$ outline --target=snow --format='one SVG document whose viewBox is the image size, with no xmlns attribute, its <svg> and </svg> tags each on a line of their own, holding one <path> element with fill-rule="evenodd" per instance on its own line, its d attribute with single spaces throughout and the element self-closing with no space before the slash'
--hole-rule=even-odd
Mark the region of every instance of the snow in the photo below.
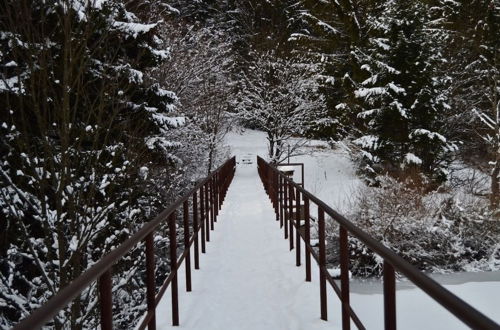
<svg viewBox="0 0 500 330">
<path fill-rule="evenodd" d="M 410 134 L 410 138 L 412 138 L 415 136 L 425 136 L 432 140 L 436 138 L 445 143 L 447 142 L 447 139 L 443 136 L 440 134 L 436 132 L 432 132 L 426 129 L 416 129 Z"/>
<path fill-rule="evenodd" d="M 159 23 L 148 24 L 134 23 L 126 22 L 114 21 L 113 26 L 117 28 L 123 32 L 127 34 L 133 38 L 137 38 L 138 35 L 146 33 L 157 26 L 158 24 Z"/>
<path fill-rule="evenodd" d="M 361 88 L 355 91 L 355 96 L 358 98 L 368 98 L 374 95 L 383 95 L 387 94 L 387 88 L 381 87 L 373 87 L 371 88 Z"/>
<path fill-rule="evenodd" d="M 193 292 L 181 295 L 179 303 L 180 311 L 180 324 L 183 329 L 292 329 L 328 329 L 340 327 L 340 318 L 334 318 L 328 322 L 322 321 L 319 316 L 318 282 L 306 283 L 304 269 L 295 266 L 295 255 L 289 252 L 288 243 L 283 238 L 270 203 L 259 180 L 255 165 L 238 165 L 236 176 L 228 192 L 227 198 L 215 227 L 215 231 L 211 233 L 211 242 L 207 244 L 207 254 L 201 256 L 201 270 L 193 272 Z M 166 293 L 157 309 L 163 311 L 158 316 L 158 329 L 168 329 L 171 325 L 170 291 Z M 179 275 L 180 292 L 184 292 L 184 267 Z"/>
<path fill-rule="evenodd" d="M 25 89 L 23 83 L 19 81 L 19 76 L 13 76 L 15 77 L 0 79 L 0 92 L 3 91 L 10 91 L 14 93 L 24 93 Z"/>
<path fill-rule="evenodd" d="M 291 172 L 289 171 L 294 172 L 296 170 L 301 169 L 294 166 L 280 166 L 278 167 L 281 172 Z"/>
<path fill-rule="evenodd" d="M 407 164 L 415 164 L 419 165 L 422 164 L 422 160 L 418 157 L 412 153 L 407 153 L 405 156 L 404 162 Z"/>
<path fill-rule="evenodd" d="M 323 141 L 309 140 L 306 145 L 299 150 L 304 155 L 292 157 L 290 163 L 304 163 L 304 177 L 305 189 L 317 196 L 328 204 L 333 206 L 339 210 L 344 210 L 349 204 L 350 195 L 363 183 L 356 177 L 354 164 L 351 161 L 346 149 L 342 147 L 333 150 Z M 243 135 L 231 131 L 227 136 L 226 139 L 231 146 L 233 154 L 239 159 L 249 154 L 256 158 L 257 154 L 266 159 L 267 151 L 267 144 L 266 134 L 262 132 L 253 130 L 246 130 Z M 294 171 L 294 181 L 301 182 L 301 174 L 300 167 L 293 167 Z M 286 160 L 282 165 L 286 165 Z M 284 170 L 282 166 L 279 170 Z"/>
<path fill-rule="evenodd" d="M 363 148 L 368 149 L 376 149 L 379 139 L 377 136 L 373 135 L 365 135 L 355 140 L 354 143 L 358 145 Z"/>
<path fill-rule="evenodd" d="M 398 281 L 396 298 L 397 304 L 397 317 L 398 327 L 402 329 L 424 329 L 428 330 L 449 329 L 469 329 L 441 306 L 412 284 L 406 281 Z M 500 291 L 500 273 L 495 273 L 484 273 L 492 276 L 486 280 L 477 281 L 478 275 L 474 274 L 468 276 L 468 280 L 473 280 L 477 282 L 470 282 L 450 284 L 445 283 L 457 275 L 442 275 L 434 278 L 449 290 L 498 323 L 500 322 L 500 314 L 498 310 L 497 298 Z M 367 281 L 353 280 L 351 284 L 351 304 L 364 324 L 368 324 L 370 329 L 383 329 L 383 304 L 382 283 L 378 280 Z"/>
<path fill-rule="evenodd" d="M 179 272 L 179 285 L 180 329 L 341 329 L 340 304 L 333 290 L 328 286 L 328 322 L 320 320 L 318 269 L 313 262 L 312 283 L 305 282 L 304 267 L 295 267 L 295 253 L 289 251 L 288 242 L 284 240 L 270 202 L 265 194 L 254 163 L 237 165 L 237 171 L 207 248 L 207 254 L 201 254 L 199 270 L 192 271 L 193 291 L 185 294 L 185 267 L 181 266 Z M 361 184 L 355 175 L 353 166 L 343 149 L 332 150 L 316 149 L 322 144 L 318 141 L 312 141 L 305 149 L 313 149 L 312 153 L 292 158 L 292 162 L 305 162 L 306 189 L 312 191 L 328 203 L 349 198 L 349 188 Z M 397 307 L 398 327 L 404 329 L 468 329 L 463 324 L 419 289 L 407 281 L 401 279 L 397 284 Z M 447 275 L 434 276 L 447 288 L 496 321 L 500 322 L 497 298 L 500 294 L 500 272 L 478 276 L 468 273 L 458 280 Z M 351 305 L 366 326 L 371 329 L 382 329 L 384 325 L 382 285 L 380 280 L 367 280 L 351 279 Z M 242 135 L 230 133 L 227 137 L 238 160 L 258 155 L 266 156 L 265 133 L 249 130 Z M 157 323 L 159 329 L 176 328 L 171 326 L 170 292 L 168 288 L 158 307 Z M 316 180 L 326 183 L 321 186 Z M 339 272 L 332 268 L 333 273 Z"/>
</svg>

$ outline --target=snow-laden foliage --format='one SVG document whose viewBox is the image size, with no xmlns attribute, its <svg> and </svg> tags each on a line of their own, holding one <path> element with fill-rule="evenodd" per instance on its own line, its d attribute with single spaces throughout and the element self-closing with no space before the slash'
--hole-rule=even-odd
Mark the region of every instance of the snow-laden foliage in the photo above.
<svg viewBox="0 0 500 330">
<path fill-rule="evenodd" d="M 443 136 L 443 124 L 448 96 L 444 87 L 443 79 L 437 78 L 437 67 L 442 58 L 439 40 L 429 26 L 428 7 L 417 1 L 411 2 L 387 1 L 382 7 L 382 15 L 373 18 L 370 22 L 371 31 L 367 46 L 357 48 L 354 52 L 356 59 L 365 75 L 358 83 L 353 95 L 361 101 L 362 109 L 357 116 L 366 123 L 365 135 L 356 141 L 363 149 L 367 171 L 371 174 L 383 171 L 388 171 L 393 174 L 411 171 L 423 172 L 433 181 L 442 181 L 446 179 L 447 157 L 456 147 Z M 368 136 L 372 142 L 367 144 Z"/>
<path fill-rule="evenodd" d="M 324 138 L 342 139 L 348 136 L 357 136 L 359 127 L 356 115 L 359 111 L 359 106 L 353 94 L 356 82 L 361 73 L 357 62 L 352 50 L 365 43 L 367 31 L 367 16 L 374 5 L 373 1 L 354 1 L 350 0 L 334 1 L 321 1 L 299 0 L 291 8 L 288 17 L 288 22 L 291 32 L 288 39 L 290 44 L 304 54 L 321 69 L 321 91 L 327 103 L 327 111 L 333 122 L 331 126 L 320 132 L 318 136 Z"/>
<path fill-rule="evenodd" d="M 55 0 L 51 1 L 24 0 L 3 2 L 0 8 L 2 19 L 0 24 L 1 62 L 0 82 L 0 208 L 2 213 L 0 254 L 0 327 L 9 327 L 42 304 L 140 227 L 142 223 L 162 208 L 182 164 L 175 152 L 181 145 L 171 132 L 185 123 L 184 117 L 176 115 L 177 96 L 168 89 L 168 82 L 150 81 L 148 70 L 169 58 L 169 50 L 154 33 L 159 22 L 143 22 L 120 1 Z M 138 250 L 114 268 L 114 288 L 117 310 L 116 327 L 128 328 L 143 311 L 143 274 L 138 271 L 141 258 Z M 56 328 L 95 328 L 98 321 L 95 311 L 97 305 L 96 286 L 91 286 L 54 319 L 52 326 Z"/>
<path fill-rule="evenodd" d="M 498 208 L 500 192 L 498 176 L 500 172 L 500 149 L 499 122 L 500 90 L 500 7 L 497 1 L 477 1 L 471 4 L 459 2 L 453 2 L 436 6 L 434 15 L 437 26 L 445 27 L 448 32 L 443 40 L 447 45 L 448 59 L 443 68 L 443 75 L 450 81 L 449 88 L 452 96 L 445 128 L 448 135 L 453 136 L 457 139 L 463 141 L 462 156 L 465 160 L 490 172 L 492 179 L 490 201 L 493 208 Z"/>
<path fill-rule="evenodd" d="M 246 124 L 260 129 L 267 133 L 269 145 L 269 158 L 274 162 L 280 162 L 290 154 L 296 153 L 297 148 L 301 146 L 301 139 L 290 139 L 295 136 L 303 136 L 329 122 L 325 117 L 325 104 L 323 96 L 319 92 L 318 74 L 314 70 L 314 66 L 291 59 L 280 58 L 270 53 L 256 54 L 256 60 L 250 63 L 242 85 L 237 106 L 239 119 Z"/>
<path fill-rule="evenodd" d="M 165 25 L 161 34 L 171 49 L 171 60 L 155 69 L 152 73 L 158 80 L 168 82 L 171 88 L 181 100 L 177 110 L 186 116 L 187 121 L 183 131 L 191 146 L 187 151 L 191 154 L 189 158 L 195 162 L 194 166 L 198 171 L 203 169 L 199 164 L 208 163 L 204 173 L 214 170 L 225 158 L 225 150 L 223 146 L 223 140 L 225 135 L 230 128 L 231 117 L 228 111 L 230 101 L 234 94 L 234 84 L 231 72 L 234 65 L 234 57 L 231 51 L 231 45 L 226 36 L 216 28 L 210 27 L 198 27 L 194 25 L 172 22 Z"/>
<path fill-rule="evenodd" d="M 464 195 L 456 195 L 433 193 L 424 195 L 421 191 L 410 188 L 390 177 L 386 176 L 381 179 L 381 188 L 363 188 L 357 192 L 352 203 L 352 212 L 348 215 L 360 228 L 423 271 L 441 272 L 454 271 L 487 271 L 500 269 L 500 227 L 497 220 L 493 218 L 487 202 L 481 198 Z M 352 236 L 349 240 L 351 257 L 351 271 L 357 276 L 381 276 L 383 269 L 383 259 Z M 338 241 L 338 227 L 330 224 L 328 232 L 329 247 L 334 249 Z"/>
</svg>

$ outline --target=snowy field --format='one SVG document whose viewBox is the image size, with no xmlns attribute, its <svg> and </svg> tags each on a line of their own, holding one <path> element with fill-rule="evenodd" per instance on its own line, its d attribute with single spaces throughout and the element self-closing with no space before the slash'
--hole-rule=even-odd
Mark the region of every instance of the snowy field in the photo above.
<svg viewBox="0 0 500 330">
<path fill-rule="evenodd" d="M 313 283 L 304 282 L 304 269 L 295 267 L 295 254 L 288 251 L 288 243 L 283 239 L 269 201 L 265 195 L 256 170 L 256 155 L 266 156 L 266 141 L 264 133 L 248 130 L 244 134 L 230 133 L 226 139 L 239 163 L 234 181 L 230 188 L 218 222 L 207 247 L 207 254 L 201 256 L 201 270 L 193 273 L 193 292 L 185 295 L 183 267 L 179 275 L 180 293 L 180 328 L 195 329 L 341 329 L 340 306 L 333 290 L 329 289 L 328 306 L 329 322 L 321 321 L 319 317 L 319 289 L 317 268 L 313 267 Z M 305 188 L 340 210 L 348 205 L 349 195 L 360 183 L 354 173 L 354 167 L 345 152 L 311 147 L 312 153 L 290 160 L 305 163 Z M 398 328 L 403 329 L 468 329 L 464 325 L 412 284 L 405 281 L 399 281 L 397 295 Z M 485 314 L 500 323 L 500 310 L 498 303 L 500 292 L 500 272 L 486 273 L 469 273 L 433 276 L 450 290 L 477 308 Z M 376 280 L 364 281 L 353 279 L 351 286 L 351 296 L 352 306 L 368 329 L 383 329 L 383 299 L 381 282 Z M 171 328 L 170 292 L 167 291 L 159 307 L 158 324 L 160 329 Z M 246 164 L 241 160 L 252 158 L 252 164 Z"/>
</svg>

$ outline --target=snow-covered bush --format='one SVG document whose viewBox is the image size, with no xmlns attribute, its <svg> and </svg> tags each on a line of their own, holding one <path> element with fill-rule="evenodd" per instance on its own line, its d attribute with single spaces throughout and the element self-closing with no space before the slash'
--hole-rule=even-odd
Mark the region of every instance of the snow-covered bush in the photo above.
<svg viewBox="0 0 500 330">
<path fill-rule="evenodd" d="M 355 224 L 421 270 L 434 272 L 445 271 L 456 271 L 476 269 L 487 270 L 498 269 L 500 265 L 498 246 L 500 239 L 500 222 L 492 216 L 486 200 L 479 198 L 455 196 L 433 192 L 427 194 L 399 182 L 393 178 L 387 176 L 380 178 L 381 188 L 364 187 L 359 190 L 353 202 L 352 212 L 348 216 Z M 349 237 L 352 272 L 358 276 L 378 276 L 382 274 L 383 260 L 354 237 Z M 328 239 L 332 242 L 328 244 L 332 249 L 331 253 L 335 254 L 338 230 L 332 221 L 329 227 Z M 335 257 L 330 260 L 336 262 Z"/>
</svg>

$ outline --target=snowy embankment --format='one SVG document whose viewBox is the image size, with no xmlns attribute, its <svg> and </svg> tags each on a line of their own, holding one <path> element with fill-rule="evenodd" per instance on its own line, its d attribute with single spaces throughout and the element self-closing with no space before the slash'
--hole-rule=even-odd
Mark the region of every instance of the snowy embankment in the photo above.
<svg viewBox="0 0 500 330">
<path fill-rule="evenodd" d="M 180 328 L 197 329 L 339 329 L 341 323 L 340 306 L 332 288 L 328 294 L 328 323 L 319 319 L 319 289 L 317 268 L 313 266 L 313 283 L 304 283 L 304 269 L 295 267 L 295 254 L 288 251 L 288 243 L 283 239 L 269 201 L 266 197 L 256 171 L 255 156 L 266 156 L 266 139 L 264 133 L 248 130 L 244 134 L 230 133 L 227 139 L 239 163 L 235 180 L 230 188 L 218 222 L 207 247 L 207 254 L 201 256 L 201 270 L 193 272 L 193 292 L 180 295 Z M 315 148 L 312 154 L 297 157 L 290 162 L 305 162 L 305 188 L 336 208 L 342 210 L 351 193 L 360 183 L 354 173 L 354 167 L 344 152 Z M 425 294 L 406 281 L 399 281 L 397 295 L 398 326 L 402 329 L 468 329 L 464 325 Z M 497 302 L 500 291 L 500 273 L 438 275 L 436 279 L 453 292 L 493 319 L 500 323 L 500 313 Z M 351 304 L 368 329 L 383 329 L 383 300 L 381 283 L 377 280 L 363 281 L 353 279 L 351 283 Z M 170 328 L 170 293 L 167 292 L 159 307 L 159 329 Z M 182 266 L 179 276 L 180 292 L 184 292 L 184 269 Z M 246 164 L 240 160 L 251 158 L 253 164 Z"/>
</svg>

